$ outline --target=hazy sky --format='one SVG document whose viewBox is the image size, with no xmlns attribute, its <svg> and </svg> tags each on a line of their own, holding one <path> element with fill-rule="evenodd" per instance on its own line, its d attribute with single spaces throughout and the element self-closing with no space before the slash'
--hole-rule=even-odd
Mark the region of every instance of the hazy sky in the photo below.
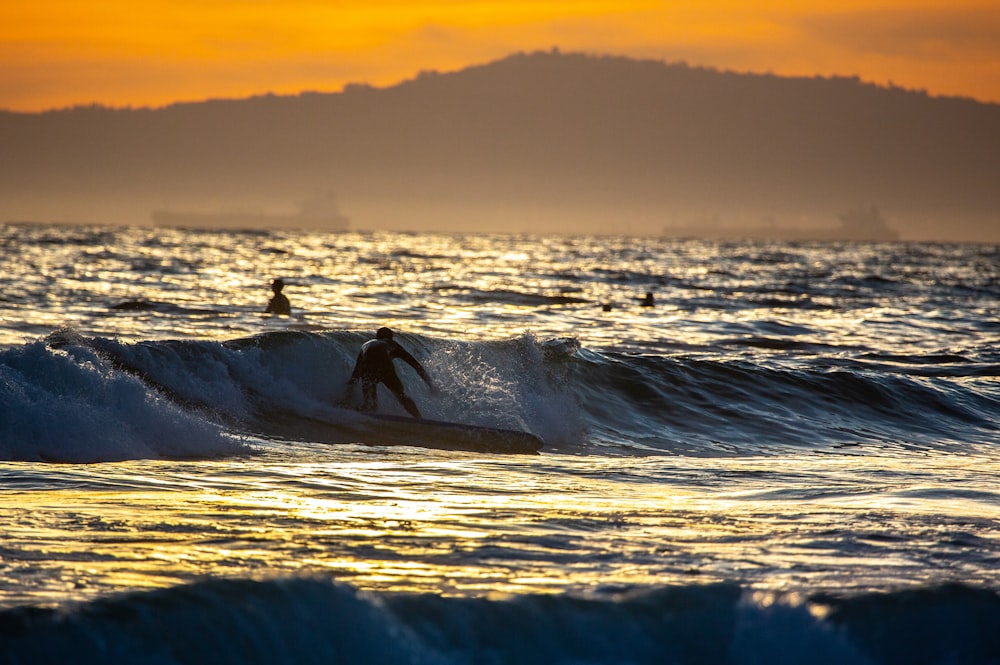
<svg viewBox="0 0 1000 665">
<path fill-rule="evenodd" d="M 241 97 L 268 92 L 335 91 L 350 81 L 389 85 L 426 69 L 451 70 L 503 57 L 513 52 L 551 49 L 644 57 L 734 70 L 794 75 L 856 75 L 873 82 L 1000 102 L 1000 3 L 996 0 L 685 0 L 667 1 L 621 0 L 557 1 L 241 0 L 0 0 L 0 109 L 32 111 L 94 102 L 114 106 L 153 106 L 212 97 Z"/>
</svg>

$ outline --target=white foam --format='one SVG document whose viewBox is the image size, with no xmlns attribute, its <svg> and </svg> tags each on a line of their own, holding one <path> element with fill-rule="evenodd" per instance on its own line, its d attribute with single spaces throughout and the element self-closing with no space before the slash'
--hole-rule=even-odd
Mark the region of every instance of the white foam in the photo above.
<svg viewBox="0 0 1000 665">
<path fill-rule="evenodd" d="M 0 459 L 25 461 L 95 462 L 131 459 L 213 457 L 242 453 L 248 450 L 243 443 L 225 434 L 219 426 L 195 414 L 187 412 L 151 390 L 137 378 L 104 368 L 93 354 L 55 350 L 38 341 L 0 354 Z"/>
</svg>

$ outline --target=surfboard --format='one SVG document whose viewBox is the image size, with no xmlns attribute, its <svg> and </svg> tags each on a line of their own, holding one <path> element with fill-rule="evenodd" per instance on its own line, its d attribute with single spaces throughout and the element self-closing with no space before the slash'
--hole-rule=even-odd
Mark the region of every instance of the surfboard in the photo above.
<svg viewBox="0 0 1000 665">
<path fill-rule="evenodd" d="M 335 421 L 289 413 L 268 413 L 255 420 L 252 429 L 262 435 L 324 443 L 361 443 L 369 445 L 405 445 L 437 449 L 502 454 L 537 454 L 545 444 L 540 437 L 524 431 L 427 419 L 417 419 L 395 415 L 352 412 L 342 420 Z"/>
</svg>

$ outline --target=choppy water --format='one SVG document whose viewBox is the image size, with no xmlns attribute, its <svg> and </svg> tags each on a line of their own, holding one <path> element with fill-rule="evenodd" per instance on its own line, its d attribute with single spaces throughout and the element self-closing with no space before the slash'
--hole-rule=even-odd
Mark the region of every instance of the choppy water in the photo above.
<svg viewBox="0 0 1000 665">
<path fill-rule="evenodd" d="M 0 225 L 0 525 L 0 662 L 427 662 L 440 663 L 1000 662 L 1000 247 L 978 245 L 725 243 L 635 238 L 391 234 L 221 233 L 132 228 Z M 399 373 L 428 418 L 531 431 L 547 442 L 539 456 L 509 456 L 268 436 L 260 426 L 273 411 L 350 424 L 343 387 L 361 343 L 389 324 L 445 390 L 435 398 L 405 366 Z M 292 317 L 262 315 L 273 277 L 285 278 Z M 657 297 L 652 309 L 638 303 L 647 290 Z M 403 414 L 386 394 L 381 409 Z"/>
</svg>

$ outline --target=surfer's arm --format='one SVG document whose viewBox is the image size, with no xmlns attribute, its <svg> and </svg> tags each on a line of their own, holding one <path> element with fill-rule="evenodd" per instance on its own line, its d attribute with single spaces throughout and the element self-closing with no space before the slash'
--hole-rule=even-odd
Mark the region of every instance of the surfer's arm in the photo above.
<svg viewBox="0 0 1000 665">
<path fill-rule="evenodd" d="M 401 347 L 397 346 L 397 357 L 410 365 L 427 385 L 430 389 L 437 392 L 437 388 L 430 376 L 423 366 L 410 354 L 406 350 Z"/>
</svg>

